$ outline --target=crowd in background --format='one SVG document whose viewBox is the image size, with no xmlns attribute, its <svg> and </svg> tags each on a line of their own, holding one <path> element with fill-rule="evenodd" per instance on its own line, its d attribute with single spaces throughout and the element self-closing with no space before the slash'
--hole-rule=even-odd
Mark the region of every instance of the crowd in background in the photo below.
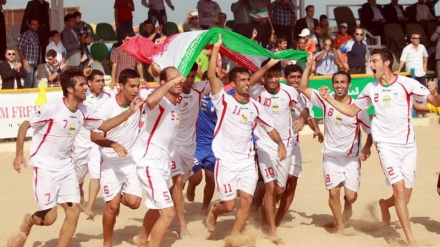
<svg viewBox="0 0 440 247">
<path fill-rule="evenodd" d="M 364 74 L 368 68 L 369 54 L 365 29 L 372 35 L 381 36 L 384 46 L 389 44 L 383 32 L 384 25 L 388 23 L 396 23 L 403 26 L 407 23 L 416 22 L 422 25 L 426 33 L 430 38 L 429 48 L 420 43 L 420 33 L 407 33 L 405 38 L 408 45 L 405 53 L 397 57 L 402 63 L 394 71 L 408 71 L 421 82 L 425 84 L 428 69 L 435 70 L 439 75 L 440 63 L 436 66 L 437 56 L 435 44 L 439 41 L 440 29 L 431 28 L 438 25 L 434 7 L 438 0 L 419 0 L 405 9 L 394 0 L 384 6 L 377 4 L 375 0 L 368 0 L 359 10 L 359 28 L 348 26 L 346 22 L 338 23 L 337 31 L 329 27 L 329 17 L 323 14 L 319 15 L 319 19 L 315 18 L 315 8 L 312 4 L 305 7 L 305 17 L 297 19 L 297 9 L 291 0 L 239 0 L 230 5 L 234 16 L 227 26 L 227 16 L 221 9 L 217 2 L 210 0 L 198 0 L 194 11 L 189 12 L 181 27 L 183 31 L 204 30 L 215 27 L 231 30 L 249 38 L 272 52 L 276 52 L 287 49 L 295 49 L 307 51 L 314 56 L 312 75 L 330 75 L 339 70 L 343 70 L 352 74 Z M 1 42 L 0 54 L 6 54 L 2 59 L 10 65 L 1 66 L 2 72 L 3 89 L 38 87 L 37 75 L 38 65 L 45 62 L 48 86 L 59 86 L 59 76 L 66 68 L 79 67 L 87 70 L 94 61 L 88 49 L 93 42 L 91 26 L 82 20 L 80 11 L 64 16 L 65 28 L 60 32 L 50 29 L 49 18 L 49 2 L 42 0 L 30 0 L 26 6 L 21 27 L 21 36 L 17 47 L 6 47 L 6 42 Z M 114 0 L 114 12 L 117 42 L 112 48 L 110 59 L 109 73 L 112 77 L 111 84 L 118 83 L 118 72 L 136 65 L 144 81 L 155 80 L 147 72 L 149 66 L 136 61 L 123 51 L 115 48 L 135 35 L 133 27 L 133 13 L 135 6 L 133 0 Z M 148 9 L 148 17 L 140 27 L 139 34 L 157 43 L 162 42 L 168 34 L 166 5 L 174 12 L 174 7 L 171 0 L 142 0 L 141 4 Z M 230 62 L 227 58 L 221 58 L 221 71 L 227 73 Z M 4 16 L 0 16 L 0 38 L 5 41 Z M 285 61 L 282 66 L 297 63 L 294 61 Z M 0 5 L 6 4 L 6 0 L 1 0 Z"/>
</svg>

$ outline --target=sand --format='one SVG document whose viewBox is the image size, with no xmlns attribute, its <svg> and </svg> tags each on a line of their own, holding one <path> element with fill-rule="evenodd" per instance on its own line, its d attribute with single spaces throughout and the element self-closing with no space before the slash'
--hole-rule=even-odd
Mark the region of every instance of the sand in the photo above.
<svg viewBox="0 0 440 247">
<path fill-rule="evenodd" d="M 295 198 L 290 210 L 278 232 L 286 246 L 399 246 L 405 243 L 405 237 L 399 223 L 394 209 L 391 210 L 391 227 L 383 227 L 379 221 L 380 215 L 378 200 L 390 196 L 392 188 L 385 185 L 376 150 L 372 147 L 372 155 L 362 166 L 361 185 L 358 198 L 353 207 L 353 216 L 343 234 L 334 233 L 332 214 L 328 205 L 328 194 L 323 183 L 321 145 L 307 132 L 301 135 L 301 147 L 303 158 L 303 173 L 300 179 Z M 415 188 L 409 205 L 411 224 L 415 238 L 420 246 L 440 246 L 440 198 L 436 190 L 439 166 L 440 134 L 440 125 L 432 122 L 429 127 L 415 127 L 418 143 L 418 167 Z M 32 168 L 24 169 L 20 175 L 12 167 L 16 143 L 1 143 L 0 148 L 0 158 L 2 165 L 0 184 L 1 192 L 0 204 L 2 209 L 0 228 L 0 246 L 4 246 L 8 237 L 16 231 L 25 213 L 32 213 L 37 209 L 32 192 Z M 186 204 L 186 217 L 189 229 L 194 238 L 179 239 L 177 234 L 178 228 L 177 220 L 172 224 L 161 246 L 224 246 L 226 238 L 232 226 L 235 212 L 219 218 L 216 231 L 211 236 L 205 227 L 205 217 L 199 215 L 203 190 L 201 186 L 197 188 L 195 202 Z M 105 205 L 99 193 L 95 209 L 97 215 L 94 220 L 86 220 L 86 215 L 81 213 L 77 229 L 70 246 L 102 246 L 102 213 Z M 135 211 L 122 206 L 114 229 L 113 242 L 115 246 L 133 246 L 132 238 L 139 230 L 146 208 L 143 204 Z M 58 219 L 53 226 L 45 227 L 34 227 L 25 246 L 56 246 L 58 233 L 64 217 L 64 211 L 58 207 Z M 241 239 L 249 246 L 275 246 L 263 234 L 259 226 L 258 216 L 251 218 Z M 216 193 L 213 200 L 219 200 Z M 26 151 L 30 143 L 26 143 Z"/>
</svg>

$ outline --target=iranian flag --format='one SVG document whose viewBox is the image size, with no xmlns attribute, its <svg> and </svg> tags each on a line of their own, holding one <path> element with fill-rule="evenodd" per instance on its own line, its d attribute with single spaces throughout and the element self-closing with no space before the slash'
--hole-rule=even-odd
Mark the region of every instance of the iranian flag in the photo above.
<svg viewBox="0 0 440 247">
<path fill-rule="evenodd" d="M 251 9 L 250 12 L 250 16 L 256 19 L 267 19 L 269 18 L 269 14 L 268 13 L 267 8 L 262 8 L 258 9 Z"/>
<path fill-rule="evenodd" d="M 137 36 L 131 39 L 122 46 L 125 51 L 136 59 L 141 62 L 150 64 L 154 63 L 160 66 L 162 69 L 169 66 L 174 66 L 185 76 L 187 76 L 197 57 L 204 48 L 212 46 L 218 39 L 218 34 L 222 35 L 223 44 L 220 49 L 220 53 L 225 56 L 253 72 L 257 71 L 264 60 L 271 58 L 285 60 L 295 60 L 305 64 L 308 53 L 296 50 L 285 50 L 277 53 L 273 53 L 262 47 L 251 40 L 241 35 L 231 31 L 219 28 L 213 28 L 209 30 L 185 32 L 172 35 L 166 38 L 164 42 L 159 44 L 155 44 L 150 40 L 141 36 Z"/>
</svg>

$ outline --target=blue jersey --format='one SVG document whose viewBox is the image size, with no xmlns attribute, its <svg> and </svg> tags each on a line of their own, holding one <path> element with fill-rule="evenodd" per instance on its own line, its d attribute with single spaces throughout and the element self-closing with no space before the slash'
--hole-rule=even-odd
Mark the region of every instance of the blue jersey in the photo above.
<svg viewBox="0 0 440 247">
<path fill-rule="evenodd" d="M 215 108 L 209 96 L 203 96 L 201 101 L 198 118 L 197 123 L 196 133 L 196 137 L 197 149 L 201 148 L 203 149 L 210 148 L 212 143 L 214 132 L 215 126 L 217 121 L 217 117 Z"/>
</svg>

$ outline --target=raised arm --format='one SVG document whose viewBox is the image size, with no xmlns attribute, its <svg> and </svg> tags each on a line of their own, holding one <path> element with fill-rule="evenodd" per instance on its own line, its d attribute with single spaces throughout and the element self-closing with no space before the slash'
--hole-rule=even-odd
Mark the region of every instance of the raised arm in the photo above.
<svg viewBox="0 0 440 247">
<path fill-rule="evenodd" d="M 167 82 L 161 81 L 161 85 L 157 88 L 149 95 L 148 96 L 146 100 L 146 104 L 147 106 L 150 110 L 155 108 L 160 101 L 171 88 L 178 84 L 184 83 L 185 79 L 180 73 L 176 77 L 172 78 Z"/>
<path fill-rule="evenodd" d="M 211 91 L 212 95 L 215 95 L 221 90 L 222 86 L 219 80 L 216 75 L 217 62 L 217 58 L 220 48 L 222 44 L 222 38 L 220 33 L 218 36 L 218 41 L 214 44 L 211 56 L 209 62 L 208 73 L 208 79 L 211 87 Z"/>
<path fill-rule="evenodd" d="M 306 66 L 303 72 L 300 83 L 298 87 L 298 90 L 304 94 L 308 99 L 310 99 L 313 92 L 313 91 L 309 86 L 309 78 L 313 62 L 313 56 L 311 55 L 309 55 Z"/>
<path fill-rule="evenodd" d="M 279 62 L 279 60 L 277 59 L 273 59 L 271 58 L 266 64 L 257 71 L 251 75 L 250 82 L 251 86 L 255 85 L 257 82 L 261 80 L 261 79 L 268 70 L 273 66 Z"/>
<path fill-rule="evenodd" d="M 354 104 L 350 104 L 350 105 L 340 102 L 334 99 L 333 97 L 329 96 L 329 89 L 327 86 L 323 86 L 319 88 L 319 93 L 323 99 L 324 99 L 330 104 L 343 114 L 348 116 L 353 117 L 358 113 L 362 110 Z"/>
<path fill-rule="evenodd" d="M 13 165 L 14 168 L 19 174 L 21 170 L 21 165 L 22 163 L 25 168 L 27 168 L 27 163 L 23 155 L 24 143 L 27 131 L 31 126 L 29 121 L 25 120 L 20 126 L 17 134 L 16 145 L 16 157 L 14 158 Z"/>
<path fill-rule="evenodd" d="M 142 99 L 141 99 L 137 97 L 130 103 L 130 108 L 117 116 L 107 120 L 102 123 L 98 128 L 98 129 L 103 131 L 106 132 L 117 126 L 127 119 L 133 114 L 138 111 L 143 103 Z"/>
</svg>

